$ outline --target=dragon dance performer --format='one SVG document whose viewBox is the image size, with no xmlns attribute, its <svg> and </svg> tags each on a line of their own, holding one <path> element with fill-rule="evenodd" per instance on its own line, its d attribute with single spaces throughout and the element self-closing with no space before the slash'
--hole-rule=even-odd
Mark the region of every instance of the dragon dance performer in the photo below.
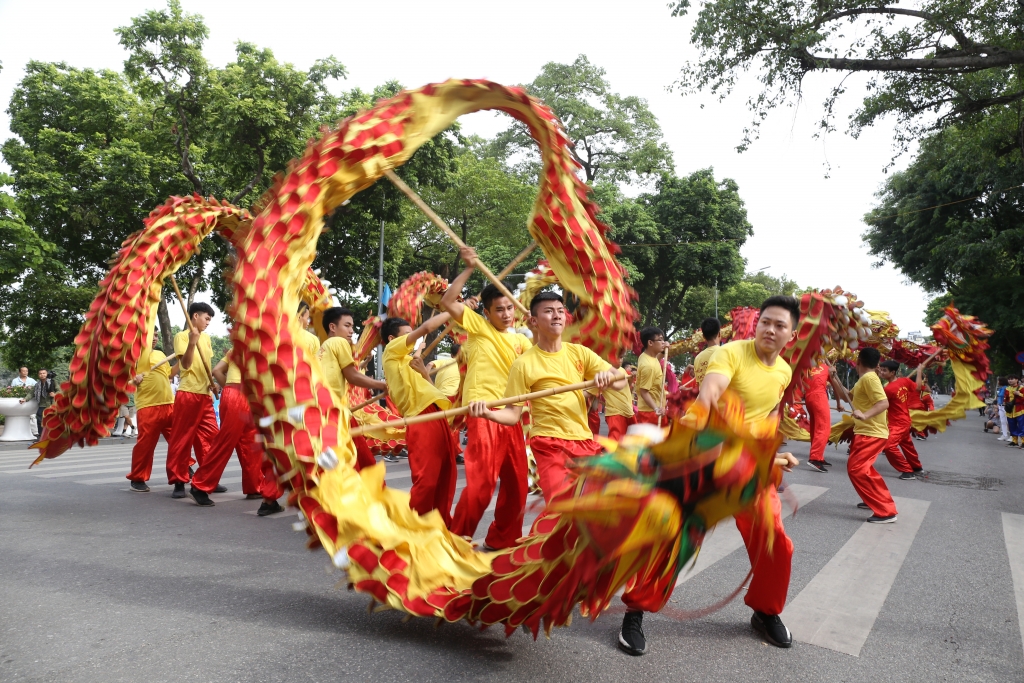
<svg viewBox="0 0 1024 683">
<path fill-rule="evenodd" d="M 1010 442 L 1008 422 L 1006 411 L 1004 404 L 1004 399 L 1008 382 L 1006 376 L 1001 376 L 997 378 L 997 387 L 996 402 L 1000 427 L 1000 437 L 996 440 Z"/>
<path fill-rule="evenodd" d="M 493 521 L 485 539 L 485 549 L 499 550 L 513 546 L 521 536 L 529 486 L 527 476 L 528 466 L 523 429 L 517 424 L 503 425 L 475 415 L 466 419 L 467 443 L 464 458 L 466 483 L 455 509 L 451 530 L 455 534 L 471 538 L 490 503 L 496 484 L 500 483 Z M 467 267 L 453 280 L 441 300 L 441 306 L 469 335 L 461 349 L 467 365 L 462 404 L 500 399 L 507 385 L 512 364 L 533 345 L 529 339 L 514 330 L 516 307 L 494 284 L 488 284 L 482 291 L 483 316 L 457 299 L 476 268 L 477 256 L 474 249 L 464 246 L 459 253 Z"/>
<path fill-rule="evenodd" d="M 636 387 L 637 403 L 637 422 L 657 425 L 663 409 L 663 390 L 666 370 L 659 361 L 659 355 L 663 353 L 669 344 L 664 339 L 664 332 L 656 327 L 648 327 L 641 330 L 640 341 L 644 349 L 638 358 Z"/>
<path fill-rule="evenodd" d="M 739 395 L 745 408 L 744 419 L 748 427 L 775 416 L 772 423 L 777 428 L 780 401 L 792 378 L 792 369 L 778 355 L 794 337 L 800 313 L 799 303 L 792 296 L 773 296 L 763 302 L 754 339 L 735 341 L 717 350 L 709 364 L 692 411 L 710 411 L 711 406 L 717 405 L 726 389 L 731 389 Z M 793 544 L 785 532 L 781 516 L 781 504 L 775 487 L 769 487 L 765 492 L 773 517 L 771 530 L 759 524 L 753 510 L 765 501 L 757 499 L 744 511 L 734 517 L 743 539 L 753 568 L 752 578 L 744 602 L 754 610 L 750 623 L 770 644 L 784 648 L 792 647 L 792 635 L 779 617 L 786 603 L 790 578 Z M 633 580 L 621 597 L 627 608 L 619 635 L 619 647 L 631 655 L 645 654 L 647 645 L 642 626 L 643 612 L 657 608 L 663 598 L 650 588 Z M 659 486 L 682 500 L 686 484 L 681 478 L 659 482 Z M 787 472 L 799 463 L 790 453 L 776 456 L 775 464 Z M 770 535 L 773 539 L 770 552 L 767 545 Z"/>
<path fill-rule="evenodd" d="M 594 379 L 598 389 L 626 387 L 626 379 L 613 370 L 610 364 L 585 346 L 561 341 L 567 313 L 562 296 L 548 291 L 537 294 L 530 303 L 530 327 L 534 334 L 535 344 L 512 363 L 504 396 L 508 398 Z M 571 483 L 570 465 L 573 459 L 596 455 L 604 451 L 595 441 L 587 421 L 586 399 L 582 391 L 571 391 L 531 401 L 531 429 L 530 444 L 537 466 L 542 493 L 546 503 Z M 517 427 L 524 409 L 521 404 L 491 411 L 483 401 L 474 401 L 470 403 L 470 416 L 484 418 L 502 425 Z"/>
<path fill-rule="evenodd" d="M 693 365 L 694 378 L 698 386 L 703 383 L 710 361 L 721 346 L 721 324 L 717 318 L 706 318 L 701 324 L 701 330 L 707 346 L 694 358 Z"/>
<path fill-rule="evenodd" d="M 604 408 L 605 421 L 608 427 L 608 438 L 614 441 L 620 441 L 626 433 L 629 426 L 637 423 L 633 403 L 633 397 L 627 380 L 622 388 L 607 388 L 604 392 Z M 613 361 L 612 366 L 616 369 L 621 368 L 621 359 L 617 356 Z"/>
<path fill-rule="evenodd" d="M 1009 431 L 1010 441 L 1007 445 L 1024 447 L 1024 392 L 1017 377 L 1011 375 L 1008 379 L 1008 386 L 1004 394 L 1003 404 L 1005 409 Z"/>
<path fill-rule="evenodd" d="M 452 401 L 458 396 L 461 383 L 461 374 L 459 368 L 459 363 L 456 357 L 461 347 L 456 343 L 452 353 L 438 353 L 435 360 L 431 364 L 431 368 L 434 373 L 434 386 Z"/>
<path fill-rule="evenodd" d="M 408 322 L 400 318 L 387 318 L 382 325 L 381 336 L 386 342 L 382 361 L 389 394 L 402 416 L 407 418 L 450 408 L 451 402 L 429 380 L 429 376 L 419 355 L 412 356 L 417 340 L 436 330 L 451 318 L 447 312 L 429 318 L 414 330 Z M 447 528 L 452 526 L 452 520 L 450 512 L 456 487 L 456 456 L 459 450 L 456 436 L 445 419 L 406 425 L 406 436 L 408 459 L 412 475 L 409 506 L 422 516 L 433 510 L 438 510 Z"/>
<path fill-rule="evenodd" d="M 161 434 L 169 444 L 171 436 L 174 398 L 169 379 L 178 373 L 178 365 L 173 368 L 167 362 L 153 369 L 167 357 L 156 346 L 158 337 L 153 333 L 153 348 L 144 350 L 141 355 L 132 382 L 137 388 L 135 396 L 138 427 L 138 438 L 132 452 L 132 467 L 126 478 L 131 482 L 130 489 L 135 492 L 150 492 L 146 483 L 151 476 L 155 448 Z"/>
<path fill-rule="evenodd" d="M 919 364 L 915 379 L 907 377 L 898 377 L 899 363 L 892 359 L 880 362 L 877 373 L 886 383 L 884 390 L 888 400 L 887 419 L 889 435 L 884 452 L 890 464 L 901 473 L 899 478 L 905 480 L 914 480 L 916 474 L 924 472 L 919 456 L 912 442 L 910 408 L 914 401 L 912 399 L 919 394 L 924 369 L 938 352 L 936 352 Z"/>
<path fill-rule="evenodd" d="M 831 415 L 827 387 L 833 380 L 833 367 L 823 363 L 813 370 L 807 382 L 807 387 L 804 393 L 804 399 L 810 426 L 811 443 L 808 461 L 808 466 L 817 472 L 826 473 L 831 464 L 824 459 L 825 448 L 827 444 L 831 426 Z"/>
<path fill-rule="evenodd" d="M 881 353 L 875 348 L 868 347 L 860 350 L 856 366 L 860 378 L 854 387 L 852 396 L 839 384 L 837 389 L 853 407 L 854 435 L 847 464 L 847 470 L 852 484 L 862 500 L 858 508 L 871 510 L 872 514 L 866 521 L 873 523 L 891 523 L 897 521 L 897 508 L 889 490 L 881 476 L 874 467 L 875 460 L 888 443 L 889 433 L 885 414 L 890 404 L 877 373 Z"/>
<path fill-rule="evenodd" d="M 341 404 L 347 401 L 348 383 L 378 392 L 387 391 L 388 387 L 386 383 L 372 378 L 361 372 L 353 357 L 351 341 L 354 329 L 354 313 L 350 309 L 342 307 L 333 307 L 326 310 L 322 317 L 322 324 L 328 337 L 320 347 L 318 355 L 325 382 L 334 395 L 335 402 Z M 352 439 L 356 448 L 357 458 L 355 466 L 357 470 L 375 465 L 376 461 L 369 448 L 365 437 L 357 436 Z M 350 421 L 352 428 L 357 425 L 353 416 Z"/>
<path fill-rule="evenodd" d="M 198 465 L 202 466 L 218 430 L 211 392 L 216 396 L 220 390 L 211 382 L 211 371 L 208 363 L 212 356 L 212 344 L 209 336 L 205 331 L 216 313 L 208 303 L 196 302 L 187 308 L 192 327 L 179 332 L 174 339 L 174 350 L 179 362 L 180 383 L 174 399 L 172 428 L 168 448 L 166 465 L 168 482 L 174 486 L 172 498 L 186 498 L 185 485 L 190 479 L 189 464 L 191 452 L 194 447 Z"/>
</svg>

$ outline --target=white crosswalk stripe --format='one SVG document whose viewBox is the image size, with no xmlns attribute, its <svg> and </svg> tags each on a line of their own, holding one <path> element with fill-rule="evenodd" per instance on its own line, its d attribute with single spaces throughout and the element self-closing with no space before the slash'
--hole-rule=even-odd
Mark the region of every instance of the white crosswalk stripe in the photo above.
<svg viewBox="0 0 1024 683">
<path fill-rule="evenodd" d="M 1004 540 L 1007 550 L 1014 589 L 1014 594 L 1018 617 L 1018 625 L 1021 633 L 1022 643 L 1024 643 L 1024 515 L 1006 513 L 1002 513 L 1002 521 L 1004 536 Z"/>
</svg>

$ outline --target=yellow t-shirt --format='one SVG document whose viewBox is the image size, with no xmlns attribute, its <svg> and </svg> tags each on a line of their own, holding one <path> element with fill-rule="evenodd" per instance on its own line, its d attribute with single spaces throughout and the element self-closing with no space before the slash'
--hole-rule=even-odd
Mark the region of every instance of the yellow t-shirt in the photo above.
<svg viewBox="0 0 1024 683">
<path fill-rule="evenodd" d="M 772 366 L 765 365 L 756 355 L 754 340 L 742 340 L 732 342 L 721 347 L 713 356 L 705 375 L 720 374 L 730 379 L 729 387 L 741 397 L 745 406 L 745 422 L 749 424 L 767 418 L 778 405 L 792 378 L 792 371 L 789 365 L 779 357 Z"/>
<path fill-rule="evenodd" d="M 335 395 L 335 401 L 347 403 L 347 382 L 342 371 L 347 367 L 355 363 L 352 352 L 351 343 L 348 339 L 341 337 L 330 337 L 320 345 L 318 354 L 323 376 L 328 387 Z"/>
<path fill-rule="evenodd" d="M 634 416 L 633 399 L 628 382 L 622 389 L 617 390 L 609 388 L 603 392 L 605 404 L 604 414 L 607 416 L 618 416 L 629 417 Z"/>
<path fill-rule="evenodd" d="M 137 410 L 154 406 L 173 404 L 174 400 L 169 379 L 172 369 L 170 363 L 165 363 L 153 371 L 152 367 L 167 357 L 159 350 L 151 349 L 143 349 L 137 368 L 137 374 L 145 373 L 143 380 L 136 390 L 135 405 Z"/>
<path fill-rule="evenodd" d="M 432 367 L 439 368 L 434 375 L 434 386 L 444 395 L 450 397 L 458 393 L 461 378 L 457 360 L 449 357 L 447 358 L 440 358 L 432 362 Z"/>
<path fill-rule="evenodd" d="M 853 410 L 866 411 L 880 401 L 887 400 L 880 378 L 875 372 L 869 372 L 860 377 L 853 390 Z M 886 410 L 867 420 L 855 420 L 854 434 L 887 439 L 889 435 Z"/>
<path fill-rule="evenodd" d="M 411 417 L 421 413 L 433 404 L 444 410 L 451 406 L 449 399 L 410 365 L 412 359 L 410 354 L 415 348 L 407 343 L 408 334 L 395 338 L 384 348 L 383 365 L 389 395 L 403 417 Z"/>
<path fill-rule="evenodd" d="M 699 353 L 695 358 L 693 363 L 695 380 L 698 386 L 702 383 L 707 372 L 707 370 L 712 359 L 721 346 L 709 346 Z"/>
<path fill-rule="evenodd" d="M 298 341 L 305 353 L 305 358 L 309 360 L 310 364 L 315 367 L 319 367 L 319 360 L 320 342 L 318 337 L 307 330 L 302 329 Z"/>
<path fill-rule="evenodd" d="M 239 367 L 233 362 L 229 361 L 227 366 L 226 379 L 226 384 L 241 384 L 241 375 Z"/>
<path fill-rule="evenodd" d="M 637 399 L 637 410 L 645 412 L 653 412 L 661 407 L 664 378 L 664 371 L 658 359 L 643 352 L 638 358 L 636 387 Z M 645 388 L 657 405 L 649 406 L 639 391 Z"/>
<path fill-rule="evenodd" d="M 610 364 L 582 345 L 564 342 L 557 353 L 548 353 L 533 345 L 512 363 L 504 397 L 510 397 L 581 382 L 592 379 L 597 373 L 610 369 Z M 588 426 L 586 400 L 582 391 L 573 391 L 530 401 L 531 421 L 530 436 L 544 436 L 576 441 L 593 439 L 593 434 Z"/>
<path fill-rule="evenodd" d="M 466 361 L 467 369 L 463 393 L 463 406 L 473 401 L 489 401 L 503 397 L 512 363 L 533 344 L 524 335 L 510 331 L 499 332 L 481 315 L 466 308 L 464 312 L 462 325 L 468 334 L 468 339 L 462 347 L 462 353 Z"/>
<path fill-rule="evenodd" d="M 202 332 L 193 354 L 191 366 L 187 369 L 181 366 L 181 360 L 188 346 L 189 338 L 189 330 L 183 330 L 174 336 L 174 351 L 177 355 L 179 360 L 179 380 L 178 391 L 200 394 L 208 394 L 210 390 L 210 381 L 207 369 L 212 358 L 212 346 L 210 338 L 206 333 Z"/>
</svg>

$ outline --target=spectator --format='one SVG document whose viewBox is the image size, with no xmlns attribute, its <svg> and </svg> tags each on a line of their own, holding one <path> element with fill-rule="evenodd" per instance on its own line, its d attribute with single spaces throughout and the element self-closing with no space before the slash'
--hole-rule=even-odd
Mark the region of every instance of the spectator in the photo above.
<svg viewBox="0 0 1024 683">
<path fill-rule="evenodd" d="M 11 380 L 10 387 L 22 387 L 31 388 L 35 386 L 36 381 L 28 376 L 28 368 L 23 366 L 19 370 L 19 376 Z M 30 417 L 30 428 L 34 434 L 38 433 L 35 414 Z"/>
<path fill-rule="evenodd" d="M 35 400 L 38 404 L 36 415 L 37 437 L 42 436 L 42 417 L 44 410 L 52 404 L 57 390 L 56 384 L 53 380 L 49 378 L 49 372 L 45 369 L 39 371 L 39 381 L 32 386 L 32 394 L 30 399 L 21 399 L 22 404 L 28 400 Z"/>
</svg>

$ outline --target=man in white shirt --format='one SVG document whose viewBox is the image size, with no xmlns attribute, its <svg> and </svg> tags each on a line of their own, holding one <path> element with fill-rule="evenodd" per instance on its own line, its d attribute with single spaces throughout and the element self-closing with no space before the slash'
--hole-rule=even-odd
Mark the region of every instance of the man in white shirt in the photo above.
<svg viewBox="0 0 1024 683">
<path fill-rule="evenodd" d="M 24 387 L 31 388 L 36 384 L 36 380 L 28 377 L 28 367 L 21 367 L 19 370 L 19 376 L 10 381 L 10 386 L 15 387 Z"/>
</svg>

